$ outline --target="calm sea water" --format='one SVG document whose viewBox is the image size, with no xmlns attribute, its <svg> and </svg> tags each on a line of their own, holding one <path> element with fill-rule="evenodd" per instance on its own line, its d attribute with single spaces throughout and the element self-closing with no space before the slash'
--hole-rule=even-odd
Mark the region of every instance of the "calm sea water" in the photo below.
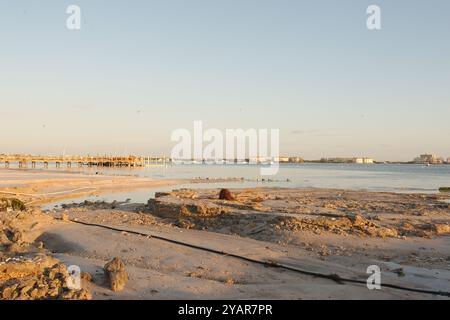
<svg viewBox="0 0 450 320">
<path fill-rule="evenodd" d="M 255 187 L 290 187 L 295 188 L 302 187 L 360 189 L 375 191 L 410 192 L 433 193 L 438 192 L 439 187 L 450 186 L 450 165 L 438 165 L 434 166 L 412 165 L 379 164 L 373 165 L 342 164 L 288 164 L 281 165 L 277 176 L 260 176 L 260 167 L 253 165 L 178 165 L 163 167 L 153 167 L 138 169 L 85 169 L 85 171 L 120 174 L 136 175 L 161 179 L 188 178 L 233 178 L 240 177 L 245 178 L 243 182 L 203 184 L 196 184 L 112 194 L 102 195 L 87 198 L 89 200 L 122 201 L 130 199 L 134 202 L 146 202 L 157 191 L 169 191 L 175 188 L 185 187 L 202 188 L 208 187 L 219 188 L 223 187 L 230 188 Z M 86 198 L 68 201 L 69 203 L 82 201 Z"/>
</svg>

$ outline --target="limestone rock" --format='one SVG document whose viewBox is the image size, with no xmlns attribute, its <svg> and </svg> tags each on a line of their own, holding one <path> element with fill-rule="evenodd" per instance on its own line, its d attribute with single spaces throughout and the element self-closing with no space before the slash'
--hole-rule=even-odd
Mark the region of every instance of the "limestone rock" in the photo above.
<svg viewBox="0 0 450 320">
<path fill-rule="evenodd" d="M 231 193 L 228 189 L 221 189 L 219 195 L 219 199 L 222 200 L 232 201 L 235 200 Z"/>
<path fill-rule="evenodd" d="M 92 282 L 93 279 L 91 274 L 87 272 L 81 272 L 81 279 L 87 282 Z"/>
<path fill-rule="evenodd" d="M 116 257 L 113 259 L 104 266 L 104 271 L 110 286 L 113 291 L 118 291 L 123 290 L 129 278 L 125 268 L 125 264 L 123 262 L 119 257 Z"/>
<path fill-rule="evenodd" d="M 0 300 L 13 300 L 18 299 L 20 300 L 53 299 L 86 300 L 92 298 L 91 293 L 85 289 L 73 290 L 67 286 L 69 275 L 65 266 L 59 262 L 53 264 L 56 260 L 50 257 L 46 256 L 35 260 L 29 260 L 21 262 L 9 262 L 1 266 L 0 273 L 7 276 L 0 277 Z"/>
<path fill-rule="evenodd" d="M 21 200 L 14 198 L 0 198 L 0 211 L 5 211 L 9 212 L 14 211 L 24 211 L 27 209 L 25 204 Z"/>
</svg>

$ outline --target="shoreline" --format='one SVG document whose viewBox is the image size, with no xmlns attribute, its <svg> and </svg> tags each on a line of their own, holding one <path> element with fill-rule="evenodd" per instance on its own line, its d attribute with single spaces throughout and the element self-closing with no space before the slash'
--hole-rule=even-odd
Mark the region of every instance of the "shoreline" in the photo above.
<svg viewBox="0 0 450 320">
<path fill-rule="evenodd" d="M 69 297 L 91 297 L 95 299 L 362 299 L 446 299 L 446 297 L 391 289 L 369 290 L 363 285 L 347 283 L 339 284 L 332 280 L 313 277 L 243 261 L 231 256 L 221 255 L 192 248 L 197 246 L 244 257 L 326 274 L 336 274 L 341 278 L 365 280 L 367 266 L 379 265 L 383 273 L 383 282 L 413 289 L 450 292 L 450 205 L 440 201 L 449 196 L 442 194 L 409 194 L 342 189 L 306 188 L 272 188 L 268 185 L 260 188 L 230 188 L 234 201 L 218 200 L 219 188 L 180 189 L 168 192 L 159 192 L 146 203 L 116 202 L 88 202 L 69 205 L 43 213 L 38 207 L 54 198 L 88 194 L 74 192 L 57 196 L 44 194 L 88 186 L 97 188 L 95 192 L 154 188 L 196 182 L 200 180 L 161 180 L 138 177 L 122 177 L 103 175 L 49 175 L 19 171 L 6 174 L 0 170 L 0 191 L 33 195 L 21 197 L 33 201 L 26 213 L 12 211 L 0 212 L 0 222 L 5 224 L 7 230 L 18 230 L 25 241 L 6 245 L 7 250 L 0 254 L 0 268 L 23 268 L 21 263 L 8 261 L 10 257 L 44 255 L 67 266 L 76 264 L 93 279 L 83 285 L 83 295 L 73 294 Z M 121 257 L 131 278 L 125 289 L 120 292 L 112 292 L 105 284 L 103 266 L 114 257 Z M 227 183 L 227 179 L 218 181 L 207 179 L 200 181 Z M 159 238 L 170 239 L 166 243 Z"/>
<path fill-rule="evenodd" d="M 50 171 L 35 169 L 30 170 L 24 169 L 0 169 L 0 196 L 12 197 L 14 196 L 28 204 L 43 205 L 67 199 L 71 199 L 111 193 L 129 192 L 139 190 L 163 188 L 170 186 L 189 184 L 232 182 L 241 181 L 237 178 L 219 179 L 157 179 L 135 175 L 107 174 L 103 173 L 99 174 L 91 174 L 84 172 L 66 172 Z"/>
</svg>

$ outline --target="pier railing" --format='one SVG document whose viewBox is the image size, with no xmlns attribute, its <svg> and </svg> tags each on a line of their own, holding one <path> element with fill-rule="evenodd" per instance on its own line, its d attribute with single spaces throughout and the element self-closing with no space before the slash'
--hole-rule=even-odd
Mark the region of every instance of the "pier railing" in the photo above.
<svg viewBox="0 0 450 320">
<path fill-rule="evenodd" d="M 64 156 L 16 155 L 0 155 L 0 165 L 3 164 L 7 169 L 15 163 L 20 168 L 29 168 L 27 167 L 35 168 L 39 164 L 46 168 L 48 168 L 50 164 L 58 168 L 65 166 L 69 168 L 73 166 L 84 167 L 82 166 L 95 167 L 144 167 L 148 162 L 150 158 L 138 156 Z"/>
</svg>

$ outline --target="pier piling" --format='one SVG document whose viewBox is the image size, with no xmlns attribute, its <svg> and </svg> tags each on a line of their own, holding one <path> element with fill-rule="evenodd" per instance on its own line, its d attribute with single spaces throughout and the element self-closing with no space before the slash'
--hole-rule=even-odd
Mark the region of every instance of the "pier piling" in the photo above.
<svg viewBox="0 0 450 320">
<path fill-rule="evenodd" d="M 29 162 L 34 170 L 40 164 L 42 164 L 44 169 L 49 169 L 49 163 L 55 163 L 56 168 L 61 168 L 61 164 L 66 163 L 67 168 L 71 168 L 72 164 L 76 164 L 80 169 L 85 165 L 91 168 L 91 167 L 96 166 L 100 168 L 107 167 L 143 167 L 146 165 L 146 161 L 144 157 L 134 156 L 124 156 L 120 157 L 112 156 L 51 156 L 18 155 L 17 155 L 0 155 L 0 163 L 4 163 L 5 168 L 9 168 L 11 163 L 18 163 L 18 168 L 26 168 Z"/>
</svg>

